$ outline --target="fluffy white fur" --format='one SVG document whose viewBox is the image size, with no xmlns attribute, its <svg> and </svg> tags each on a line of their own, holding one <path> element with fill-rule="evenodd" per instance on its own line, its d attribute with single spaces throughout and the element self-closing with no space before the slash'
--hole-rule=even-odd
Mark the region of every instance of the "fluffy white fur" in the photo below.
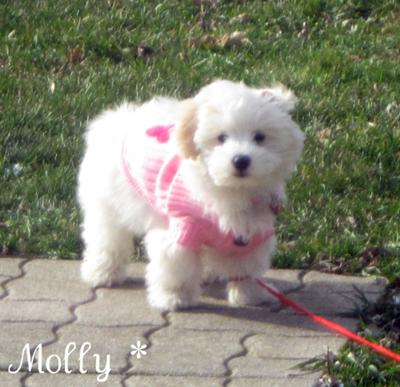
<svg viewBox="0 0 400 387">
<path fill-rule="evenodd" d="M 231 230 L 237 235 L 251 235 L 272 225 L 275 219 L 267 202 L 264 210 L 254 210 L 250 203 L 255 196 L 272 197 L 275 202 L 285 201 L 284 187 L 286 180 L 294 170 L 303 146 L 303 134 L 289 115 L 296 103 L 296 97 L 282 86 L 260 89 L 250 88 L 243 84 L 217 80 L 201 89 L 194 98 L 182 101 L 168 98 L 157 97 L 140 106 L 126 103 L 113 110 L 106 111 L 90 123 L 86 137 L 87 149 L 80 169 L 78 195 L 83 214 L 82 235 L 85 245 L 84 258 L 81 269 L 82 278 L 93 286 L 110 286 L 125 280 L 125 267 L 133 251 L 133 235 L 143 236 L 149 261 L 146 273 L 149 303 L 160 310 L 173 310 L 194 305 L 200 294 L 200 286 L 203 270 L 225 277 L 258 277 L 270 267 L 270 258 L 276 247 L 275 236 L 244 259 L 220 256 L 210 248 L 204 248 L 199 256 L 174 243 L 161 216 L 149 207 L 142 198 L 135 193 L 128 182 L 121 166 L 121 147 L 127 133 L 131 133 L 129 146 L 139 159 L 147 153 L 144 144 L 145 129 L 156 125 L 176 123 L 173 140 L 168 143 L 183 159 L 184 179 L 194 196 L 203 203 L 208 212 L 218 215 L 220 229 L 227 231 Z M 232 305 L 255 304 L 270 300 L 270 296 L 258 286 L 252 278 L 237 282 L 228 282 L 228 300 Z M 237 155 L 245 155 L 251 158 L 251 164 L 243 176 L 239 176 L 231 161 Z M 266 140 L 255 142 L 255 133 L 262 133 Z"/>
</svg>

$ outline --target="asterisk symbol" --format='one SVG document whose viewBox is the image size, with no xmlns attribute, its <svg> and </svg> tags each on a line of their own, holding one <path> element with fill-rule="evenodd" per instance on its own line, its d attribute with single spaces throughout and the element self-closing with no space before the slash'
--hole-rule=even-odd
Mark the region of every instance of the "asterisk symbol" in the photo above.
<svg viewBox="0 0 400 387">
<path fill-rule="evenodd" d="M 132 350 L 130 354 L 133 356 L 135 356 L 136 354 L 137 359 L 140 359 L 141 357 L 146 355 L 148 353 L 144 350 L 148 347 L 147 346 L 146 344 L 143 344 L 138 340 L 136 344 L 137 345 L 133 344 L 131 346 Z"/>
</svg>

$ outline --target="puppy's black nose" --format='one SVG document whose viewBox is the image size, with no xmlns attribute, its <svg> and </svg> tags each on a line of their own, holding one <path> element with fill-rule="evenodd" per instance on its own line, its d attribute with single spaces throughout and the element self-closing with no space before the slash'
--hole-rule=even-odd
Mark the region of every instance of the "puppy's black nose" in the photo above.
<svg viewBox="0 0 400 387">
<path fill-rule="evenodd" d="M 237 155 L 233 157 L 232 162 L 234 166 L 239 172 L 243 172 L 247 170 L 251 164 L 251 159 L 249 156 L 243 155 Z"/>
</svg>

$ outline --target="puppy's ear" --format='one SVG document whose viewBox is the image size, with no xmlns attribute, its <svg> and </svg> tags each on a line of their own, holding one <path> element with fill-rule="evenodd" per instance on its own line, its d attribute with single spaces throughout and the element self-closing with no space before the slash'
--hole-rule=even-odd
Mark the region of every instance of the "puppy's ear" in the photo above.
<svg viewBox="0 0 400 387">
<path fill-rule="evenodd" d="M 194 141 L 194 135 L 196 130 L 197 124 L 197 110 L 195 101 L 192 99 L 188 99 L 181 102 L 181 113 L 178 122 L 177 126 L 174 131 L 175 135 L 175 139 L 177 143 L 180 155 L 184 158 L 190 158 L 194 159 L 198 156 L 199 152 L 196 148 Z"/>
<path fill-rule="evenodd" d="M 266 98 L 270 101 L 275 103 L 284 111 L 289 113 L 293 111 L 295 107 L 298 100 L 294 93 L 283 85 L 282 84 L 278 84 L 268 88 L 262 89 L 261 92 L 262 97 Z"/>
</svg>

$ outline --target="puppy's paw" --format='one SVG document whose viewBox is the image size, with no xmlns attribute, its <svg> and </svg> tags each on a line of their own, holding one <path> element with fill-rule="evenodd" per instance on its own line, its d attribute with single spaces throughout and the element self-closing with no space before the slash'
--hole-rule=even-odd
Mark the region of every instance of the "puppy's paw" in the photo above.
<svg viewBox="0 0 400 387">
<path fill-rule="evenodd" d="M 197 304 L 197 300 L 192 296 L 194 295 L 181 292 L 171 292 L 159 289 L 149 289 L 148 298 L 149 302 L 151 306 L 162 311 L 174 311 L 191 307 Z"/>
<path fill-rule="evenodd" d="M 84 260 L 81 265 L 81 278 L 92 287 L 110 287 L 114 285 L 118 285 L 123 283 L 126 279 L 127 275 L 126 274 L 125 268 L 117 267 L 111 267 L 108 265 L 100 265 L 90 261 Z"/>
<path fill-rule="evenodd" d="M 226 278 L 216 273 L 205 271 L 205 272 L 202 276 L 202 285 L 217 284 L 221 282 L 226 281 Z"/>
<path fill-rule="evenodd" d="M 263 303 L 267 303 L 271 306 L 275 306 L 279 304 L 279 301 L 272 295 L 267 291 L 258 285 L 258 283 L 252 278 L 239 281 L 230 281 L 227 288 L 228 294 L 228 300 L 231 305 L 235 306 L 254 305 L 258 305 Z M 276 290 L 274 286 L 268 285 Z"/>
</svg>

